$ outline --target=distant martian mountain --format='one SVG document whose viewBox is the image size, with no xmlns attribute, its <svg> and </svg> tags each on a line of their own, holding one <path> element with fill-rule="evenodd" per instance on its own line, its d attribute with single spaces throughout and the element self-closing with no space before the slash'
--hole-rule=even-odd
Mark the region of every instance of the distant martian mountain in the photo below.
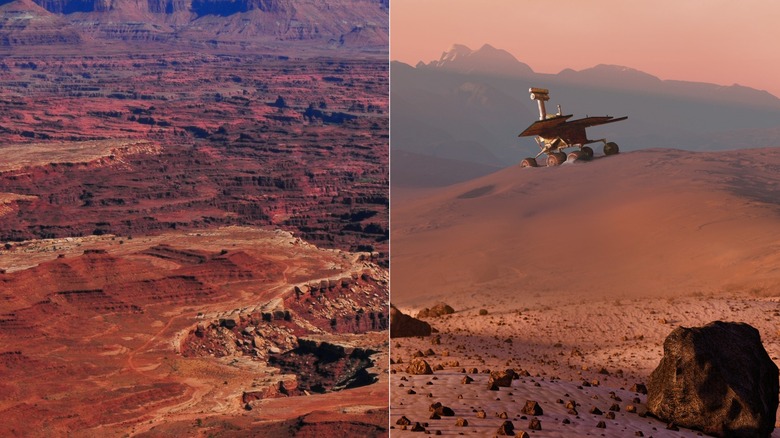
<svg viewBox="0 0 780 438">
<path fill-rule="evenodd" d="M 412 66 L 398 62 L 391 63 L 391 100 L 393 119 L 392 151 L 402 150 L 428 156 L 432 167 L 437 160 L 455 160 L 502 167 L 517 164 L 525 157 L 535 155 L 539 150 L 532 138 L 517 138 L 518 134 L 539 117 L 535 103 L 529 99 L 528 88 L 533 87 L 549 88 L 551 97 L 548 109 L 554 112 L 559 103 L 564 114 L 628 116 L 628 121 L 589 129 L 588 133 L 591 139 L 607 138 L 618 143 L 623 151 L 665 146 L 689 150 L 726 150 L 780 145 L 780 99 L 767 92 L 738 85 L 722 86 L 712 84 L 659 79 L 649 74 L 624 66 L 602 65 L 579 71 L 567 69 L 557 74 L 537 74 L 506 51 L 486 45 L 476 51 L 462 45 L 455 45 L 437 60 Z M 443 181 L 414 177 L 417 181 L 428 180 L 431 185 L 442 185 Z M 393 184 L 404 183 L 404 179 L 394 175 Z M 393 165 L 393 172 L 405 170 Z"/>
<path fill-rule="evenodd" d="M 485 73 L 515 75 L 524 75 L 533 74 L 533 70 L 527 65 L 519 61 L 507 51 L 495 48 L 487 43 L 475 52 L 465 45 L 456 44 L 448 51 L 443 53 L 439 61 L 432 61 L 428 64 L 418 63 L 418 67 L 436 68 L 465 73 Z"/>
<path fill-rule="evenodd" d="M 317 0 L 152 0 L 138 2 L 129 0 L 34 0 L 0 0 L 0 47 L 23 47 L 52 45 L 95 44 L 107 44 L 112 41 L 135 42 L 139 41 L 211 47 L 217 45 L 228 47 L 291 42 L 303 42 L 315 47 L 356 49 L 387 52 L 388 30 L 388 0 L 349 0 L 345 1 Z"/>
</svg>

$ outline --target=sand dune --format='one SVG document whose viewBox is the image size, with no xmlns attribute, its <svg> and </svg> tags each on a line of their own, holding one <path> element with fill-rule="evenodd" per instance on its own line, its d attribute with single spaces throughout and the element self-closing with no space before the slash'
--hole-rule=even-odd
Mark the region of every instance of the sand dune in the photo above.
<svg viewBox="0 0 780 438">
<path fill-rule="evenodd" d="M 392 340 L 391 357 L 399 361 L 391 378 L 391 422 L 404 415 L 414 422 L 429 422 L 428 430 L 444 433 L 493 436 L 503 420 L 493 415 L 505 411 L 517 430 L 530 430 L 520 411 L 527 399 L 538 401 L 545 411 L 539 436 L 632 436 L 639 430 L 646 436 L 696 436 L 696 431 L 669 431 L 663 422 L 625 411 L 629 402 L 644 412 L 646 396 L 628 391 L 634 383 L 644 383 L 662 356 L 662 340 L 677 326 L 700 326 L 717 319 L 748 322 L 759 330 L 765 347 L 775 362 L 780 354 L 780 335 L 776 325 L 780 314 L 780 215 L 778 204 L 780 150 L 768 149 L 733 152 L 699 153 L 657 148 L 553 168 L 522 169 L 516 166 L 462 184 L 416 193 L 410 189 L 393 193 L 392 220 L 391 301 L 403 311 L 413 313 L 440 300 L 456 308 L 456 314 L 427 320 L 440 332 L 440 344 L 417 338 Z M 484 369 L 502 370 L 508 367 L 527 370 L 531 375 L 495 392 L 487 390 Z M 409 376 L 405 370 L 414 352 L 430 348 L 437 352 L 427 360 L 444 366 L 432 376 Z M 470 427 L 456 427 L 454 418 L 428 419 L 427 406 L 437 401 L 453 408 L 456 416 L 468 419 Z M 623 400 L 614 420 L 588 414 L 591 404 L 604 410 L 612 405 L 611 391 Z M 556 400 L 571 398 L 582 404 L 578 416 L 568 414 Z M 461 385 L 463 367 L 480 369 L 472 385 Z M 480 408 L 488 413 L 484 420 L 474 415 Z M 581 384 L 596 379 L 600 385 L 589 387 Z M 407 435 L 396 425 L 392 435 Z M 596 428 L 598 421 L 606 421 L 606 429 Z"/>
<path fill-rule="evenodd" d="M 647 150 L 553 168 L 522 169 L 515 166 L 475 180 L 445 188 L 419 199 L 394 197 L 392 213 L 393 301 L 400 305 L 413 305 L 448 297 L 462 299 L 461 308 L 474 295 L 482 297 L 518 295 L 627 297 L 720 292 L 741 289 L 768 290 L 780 284 L 780 210 L 777 203 L 780 162 L 780 150 L 764 149 L 745 152 L 698 153 L 673 150 Z"/>
</svg>

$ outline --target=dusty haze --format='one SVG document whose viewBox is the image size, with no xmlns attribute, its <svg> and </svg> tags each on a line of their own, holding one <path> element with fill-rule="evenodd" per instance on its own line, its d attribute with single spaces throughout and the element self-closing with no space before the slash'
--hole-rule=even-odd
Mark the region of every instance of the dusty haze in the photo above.
<svg viewBox="0 0 780 438">
<path fill-rule="evenodd" d="M 393 1 L 391 13 L 391 59 L 413 64 L 438 59 L 442 51 L 456 42 L 475 48 L 487 43 L 504 48 L 542 73 L 556 73 L 565 68 L 584 69 L 599 64 L 616 64 L 635 68 L 665 79 L 692 80 L 727 85 L 735 83 L 769 91 L 780 96 L 780 84 L 776 79 L 780 70 L 780 53 L 770 50 L 770 42 L 780 40 L 780 31 L 775 22 L 780 13 L 780 4 L 755 0 L 733 2 L 722 0 L 703 2 L 693 0 L 649 2 L 625 2 L 618 0 L 600 0 L 584 3 L 573 0 L 550 2 L 540 0 L 475 2 L 462 0 Z"/>
</svg>

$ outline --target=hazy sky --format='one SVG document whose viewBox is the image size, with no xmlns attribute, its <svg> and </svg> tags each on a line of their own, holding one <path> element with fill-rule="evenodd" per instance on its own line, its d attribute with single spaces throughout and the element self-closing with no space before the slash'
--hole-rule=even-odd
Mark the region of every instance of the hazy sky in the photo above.
<svg viewBox="0 0 780 438">
<path fill-rule="evenodd" d="M 708 82 L 724 85 L 738 84 L 769 91 L 780 98 L 780 1 L 768 0 L 658 0 L 650 1 L 628 0 L 390 0 L 391 59 L 413 64 L 437 59 L 456 42 L 476 50 L 486 43 L 508 51 L 537 72 L 556 73 L 565 68 L 582 69 L 601 64 L 615 64 L 635 68 L 661 78 Z"/>
</svg>

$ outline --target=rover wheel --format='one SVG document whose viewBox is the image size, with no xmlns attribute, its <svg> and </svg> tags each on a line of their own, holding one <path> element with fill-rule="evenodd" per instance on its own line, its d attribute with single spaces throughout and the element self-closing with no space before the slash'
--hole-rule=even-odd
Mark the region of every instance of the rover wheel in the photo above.
<svg viewBox="0 0 780 438">
<path fill-rule="evenodd" d="M 528 158 L 526 158 L 521 161 L 520 165 L 522 168 L 529 167 L 538 167 L 538 164 L 536 159 L 532 157 Z"/>
<path fill-rule="evenodd" d="M 619 148 L 617 144 L 613 142 L 607 142 L 604 146 L 604 154 L 607 155 L 611 155 L 618 154 L 619 152 Z"/>
<path fill-rule="evenodd" d="M 548 167 L 555 166 L 559 165 L 566 161 L 566 156 L 565 154 L 560 152 L 556 152 L 549 155 L 548 155 L 546 163 Z"/>
<path fill-rule="evenodd" d="M 583 160 L 587 158 L 587 155 L 583 152 L 578 150 L 572 152 L 568 154 L 567 159 L 568 161 L 573 162 L 580 160 Z"/>
<path fill-rule="evenodd" d="M 589 159 L 593 158 L 594 154 L 594 152 L 592 148 L 588 146 L 585 146 L 581 148 L 581 151 L 585 154 L 587 159 Z"/>
</svg>

